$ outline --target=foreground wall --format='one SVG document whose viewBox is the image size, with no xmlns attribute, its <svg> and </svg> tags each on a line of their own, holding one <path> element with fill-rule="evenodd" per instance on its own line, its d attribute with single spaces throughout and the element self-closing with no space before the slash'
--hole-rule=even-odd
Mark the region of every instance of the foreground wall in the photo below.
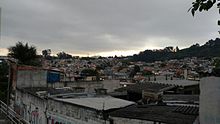
<svg viewBox="0 0 220 124">
<path fill-rule="evenodd" d="M 48 103 L 49 104 L 47 112 L 48 124 L 55 124 L 57 121 L 57 123 L 68 124 L 109 124 L 109 121 L 105 120 L 103 120 L 102 113 L 94 110 L 92 109 L 87 108 L 76 105 L 66 103 L 58 101 L 51 99 L 50 100 L 49 98 Z"/>
<path fill-rule="evenodd" d="M 47 122 L 45 111 L 46 109 L 46 104 L 47 104 L 45 100 L 40 98 L 24 92 L 19 91 L 21 90 L 16 90 L 16 98 L 14 106 L 14 110 L 19 114 L 26 120 L 32 124 L 46 124 Z"/>
<path fill-rule="evenodd" d="M 200 88 L 201 92 L 200 97 L 200 108 L 199 112 L 200 116 L 200 124 L 220 124 L 220 77 L 207 77 L 202 79 L 201 78 Z"/>
</svg>

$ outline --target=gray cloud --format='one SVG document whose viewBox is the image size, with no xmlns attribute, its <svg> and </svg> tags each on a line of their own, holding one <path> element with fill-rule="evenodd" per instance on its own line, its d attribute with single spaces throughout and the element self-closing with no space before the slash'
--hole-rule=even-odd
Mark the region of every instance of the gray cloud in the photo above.
<svg viewBox="0 0 220 124">
<path fill-rule="evenodd" d="M 81 54 L 105 52 L 117 50 L 137 50 L 135 51 L 156 47 L 165 47 L 171 45 L 175 46 L 186 47 L 194 43 L 203 43 L 212 38 L 216 38 L 218 35 L 217 29 L 218 11 L 214 8 L 208 12 L 204 13 L 198 13 L 194 18 L 187 11 L 191 4 L 192 0 L 172 0 L 164 1 L 160 0 L 156 1 L 136 0 L 118 0 L 116 1 L 110 0 L 40 0 L 36 1 L 32 0 L 20 0 L 16 1 L 10 0 L 2 0 L 0 4 L 2 8 L 2 40 L 0 44 L 0 48 L 6 48 L 14 44 L 20 40 L 27 42 L 34 45 L 39 49 L 43 49 L 50 48 L 56 52 L 61 50 L 75 54 Z"/>
</svg>

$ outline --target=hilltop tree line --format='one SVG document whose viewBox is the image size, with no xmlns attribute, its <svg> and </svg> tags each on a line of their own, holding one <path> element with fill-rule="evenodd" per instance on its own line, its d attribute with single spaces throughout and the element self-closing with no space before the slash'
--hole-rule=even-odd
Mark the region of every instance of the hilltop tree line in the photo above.
<svg viewBox="0 0 220 124">
<path fill-rule="evenodd" d="M 182 59 L 186 57 L 202 57 L 209 58 L 216 57 L 220 57 L 220 39 L 218 38 L 214 39 L 216 40 L 210 40 L 203 45 L 201 47 L 199 44 L 195 44 L 187 48 L 180 50 L 175 51 L 169 50 L 166 48 L 162 50 L 146 50 L 135 55 L 131 56 L 131 60 L 134 61 L 143 61 L 148 62 L 161 61 L 173 59 Z"/>
</svg>

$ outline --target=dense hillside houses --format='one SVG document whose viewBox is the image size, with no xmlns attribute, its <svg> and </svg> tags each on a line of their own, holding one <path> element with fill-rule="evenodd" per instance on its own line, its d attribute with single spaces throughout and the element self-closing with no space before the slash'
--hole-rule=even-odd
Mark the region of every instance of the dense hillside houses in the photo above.
<svg viewBox="0 0 220 124">
<path fill-rule="evenodd" d="M 77 58 L 59 59 L 42 59 L 43 65 L 42 67 L 29 66 L 16 64 L 16 60 L 11 66 L 11 73 L 10 77 L 12 81 L 10 99 L 10 106 L 26 123 L 35 124 L 114 124 L 137 124 L 141 123 L 176 124 L 198 124 L 202 122 L 210 122 L 210 118 L 218 118 L 216 114 L 212 114 L 207 118 L 201 118 L 208 115 L 204 111 L 208 111 L 209 107 L 203 107 L 210 105 L 205 98 L 209 94 L 206 90 L 205 85 L 210 85 L 210 90 L 217 87 L 211 87 L 218 84 L 219 76 L 218 57 L 212 58 L 206 58 L 188 57 L 181 59 L 174 59 L 162 61 L 147 62 L 141 61 L 131 61 L 125 57 L 109 57 L 88 58 L 84 59 L 76 57 Z M 214 108 L 218 108 L 218 104 L 210 104 Z M 217 88 L 213 93 L 220 89 Z M 172 50 L 170 47 L 166 50 Z"/>
</svg>

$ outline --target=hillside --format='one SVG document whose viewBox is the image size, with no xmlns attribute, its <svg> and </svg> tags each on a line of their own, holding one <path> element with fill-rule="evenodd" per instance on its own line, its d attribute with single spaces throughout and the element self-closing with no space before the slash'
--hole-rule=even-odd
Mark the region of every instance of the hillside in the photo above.
<svg viewBox="0 0 220 124">
<path fill-rule="evenodd" d="M 215 40 L 210 40 L 203 45 L 195 44 L 187 48 L 180 50 L 178 48 L 168 47 L 164 48 L 166 49 L 160 50 L 146 50 L 137 54 L 136 54 L 131 57 L 133 61 L 143 61 L 147 62 L 160 61 L 172 59 L 179 59 L 187 57 L 208 57 L 206 58 L 213 57 L 220 57 L 220 38 L 216 38 Z"/>
</svg>

